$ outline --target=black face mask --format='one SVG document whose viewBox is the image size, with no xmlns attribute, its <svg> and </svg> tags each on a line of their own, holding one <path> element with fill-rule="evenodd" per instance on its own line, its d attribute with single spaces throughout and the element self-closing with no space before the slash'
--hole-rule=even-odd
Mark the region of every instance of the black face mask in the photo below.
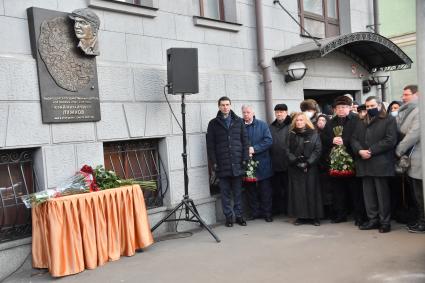
<svg viewBox="0 0 425 283">
<path fill-rule="evenodd" d="M 372 108 L 367 110 L 368 114 L 370 117 L 374 117 L 378 115 L 379 113 L 379 112 L 378 108 Z"/>
</svg>

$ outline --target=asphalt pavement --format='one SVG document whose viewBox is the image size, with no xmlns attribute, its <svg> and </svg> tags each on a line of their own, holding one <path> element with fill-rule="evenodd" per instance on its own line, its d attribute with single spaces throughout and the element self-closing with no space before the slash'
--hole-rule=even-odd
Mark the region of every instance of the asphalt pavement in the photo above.
<svg viewBox="0 0 425 283">
<path fill-rule="evenodd" d="M 186 233 L 165 237 L 144 251 L 131 257 L 123 257 L 119 260 L 108 263 L 93 270 L 87 270 L 78 274 L 57 279 L 51 277 L 46 270 L 29 270 L 15 274 L 4 282 L 58 282 L 62 283 L 75 282 L 144 282 L 148 283 L 185 282 L 189 283 L 230 282 L 234 283 L 265 282 L 312 282 L 316 283 L 351 282 L 391 282 L 414 283 L 425 282 L 425 234 L 409 234 L 403 225 L 393 223 L 393 232 L 381 234 L 376 230 L 361 231 L 350 222 L 334 224 L 325 221 L 318 227 L 310 225 L 294 226 L 289 218 L 277 218 L 270 224 L 261 219 L 250 221 L 246 227 L 236 226 L 228 228 L 223 225 L 214 225 L 213 230 L 222 240 L 218 244 L 206 230 L 195 230 L 192 235 Z"/>
</svg>

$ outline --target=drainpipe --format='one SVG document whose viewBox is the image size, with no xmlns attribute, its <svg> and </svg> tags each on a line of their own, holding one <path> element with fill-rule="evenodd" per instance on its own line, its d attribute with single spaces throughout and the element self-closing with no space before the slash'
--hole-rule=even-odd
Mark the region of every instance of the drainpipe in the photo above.
<svg viewBox="0 0 425 283">
<path fill-rule="evenodd" d="M 269 124 L 274 120 L 273 110 L 272 91 L 271 66 L 265 62 L 264 39 L 263 14 L 261 0 L 255 0 L 256 29 L 257 43 L 257 54 L 258 64 L 262 70 L 264 91 L 265 99 L 266 117 Z"/>
<path fill-rule="evenodd" d="M 416 0 L 416 51 L 417 59 L 416 57 L 417 75 L 418 86 L 420 93 L 419 97 L 420 119 L 420 124 L 421 134 L 420 139 L 422 144 L 425 144 L 425 123 L 424 121 L 425 117 L 424 113 L 425 105 L 425 99 L 423 95 L 425 95 L 425 83 L 423 79 L 425 76 L 425 62 L 424 64 L 425 56 L 425 25 L 424 21 L 425 13 L 425 1 L 421 0 Z M 422 156 L 422 164 L 425 164 L 425 150 L 422 150 L 421 154 Z M 425 166 L 422 166 L 422 176 L 425 176 Z M 424 203 L 425 201 L 425 187 L 424 189 Z"/>
<path fill-rule="evenodd" d="M 380 34 L 379 12 L 379 0 L 373 0 L 373 11 L 374 27 L 374 31 L 376 34 Z M 386 93 L 385 84 L 381 84 L 381 97 L 382 101 L 386 101 L 387 100 Z"/>
</svg>

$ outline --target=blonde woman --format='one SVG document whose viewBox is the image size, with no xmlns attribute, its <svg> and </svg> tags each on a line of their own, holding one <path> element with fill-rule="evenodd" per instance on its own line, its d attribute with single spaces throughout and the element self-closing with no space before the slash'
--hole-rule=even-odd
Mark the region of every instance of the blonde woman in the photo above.
<svg viewBox="0 0 425 283">
<path fill-rule="evenodd" d="M 317 163 L 318 163 L 321 153 L 321 143 L 320 138 L 312 123 L 303 112 L 294 113 L 288 137 L 287 155 L 290 163 L 288 170 L 289 179 L 288 194 L 288 215 L 296 218 L 294 225 L 299 225 L 309 223 L 319 227 L 320 220 L 323 216 L 323 211 L 322 200 Z"/>
</svg>

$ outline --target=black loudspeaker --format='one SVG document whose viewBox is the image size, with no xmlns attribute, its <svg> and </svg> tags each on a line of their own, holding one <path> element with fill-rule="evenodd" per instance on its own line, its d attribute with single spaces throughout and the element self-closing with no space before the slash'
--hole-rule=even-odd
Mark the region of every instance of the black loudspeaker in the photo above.
<svg viewBox="0 0 425 283">
<path fill-rule="evenodd" d="M 197 48 L 171 48 L 167 50 L 167 75 L 168 93 L 171 94 L 193 94 L 199 92 L 198 65 L 198 57 Z"/>
</svg>

